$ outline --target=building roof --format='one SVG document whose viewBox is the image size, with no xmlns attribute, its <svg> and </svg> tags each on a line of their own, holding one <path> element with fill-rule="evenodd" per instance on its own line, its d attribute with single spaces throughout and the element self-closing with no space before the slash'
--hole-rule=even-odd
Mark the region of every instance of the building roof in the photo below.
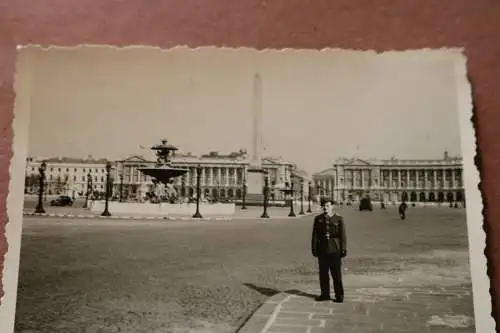
<svg viewBox="0 0 500 333">
<path fill-rule="evenodd" d="M 333 176 L 335 173 L 335 169 L 333 168 L 330 168 L 323 170 L 319 172 L 313 174 L 314 177 L 319 176 Z"/>
<path fill-rule="evenodd" d="M 132 155 L 118 162 L 124 162 L 141 163 L 155 163 L 152 161 L 148 160 L 141 155 Z"/>
<path fill-rule="evenodd" d="M 52 157 L 48 158 L 34 157 L 28 157 L 26 162 L 39 163 L 44 161 L 48 164 L 105 164 L 109 161 L 104 158 L 94 158 L 90 156 L 87 159 L 83 158 L 61 157 Z"/>
<path fill-rule="evenodd" d="M 462 164 L 462 157 L 450 157 L 446 156 L 445 158 L 437 159 L 398 159 L 394 158 L 388 159 L 372 159 L 350 158 L 340 158 L 335 161 L 333 165 L 352 166 L 391 166 L 406 165 L 410 166 L 413 165 L 420 166 L 443 165 L 457 165 Z"/>
</svg>

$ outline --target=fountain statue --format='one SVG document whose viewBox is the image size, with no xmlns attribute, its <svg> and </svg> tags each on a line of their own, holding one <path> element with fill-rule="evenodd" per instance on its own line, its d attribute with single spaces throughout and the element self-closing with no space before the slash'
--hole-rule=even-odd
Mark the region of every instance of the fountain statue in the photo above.
<svg viewBox="0 0 500 333">
<path fill-rule="evenodd" d="M 139 171 L 148 176 L 152 177 L 153 186 L 150 192 L 157 200 L 162 200 L 172 198 L 177 196 L 177 193 L 172 184 L 173 179 L 186 174 L 188 170 L 181 168 L 171 166 L 170 154 L 178 149 L 178 148 L 168 143 L 168 141 L 164 139 L 160 143 L 150 148 L 156 151 L 156 155 L 157 159 L 154 167 L 150 167 L 138 168 Z"/>
</svg>

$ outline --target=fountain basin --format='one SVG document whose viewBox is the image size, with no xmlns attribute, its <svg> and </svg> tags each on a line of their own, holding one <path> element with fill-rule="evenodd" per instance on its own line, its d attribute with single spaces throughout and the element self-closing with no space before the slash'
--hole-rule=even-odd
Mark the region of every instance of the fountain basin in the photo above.
<svg viewBox="0 0 500 333">
<path fill-rule="evenodd" d="M 111 201 L 109 204 L 109 210 L 111 214 L 118 215 L 163 216 L 182 216 L 191 217 L 196 211 L 196 203 L 190 203 L 173 204 L 169 203 L 147 203 L 121 202 Z M 232 216 L 235 212 L 235 203 L 220 203 L 212 204 L 200 203 L 200 213 L 204 216 Z M 90 206 L 90 210 L 95 213 L 101 213 L 105 207 L 105 201 L 93 201 Z"/>
<path fill-rule="evenodd" d="M 164 183 L 168 182 L 171 178 L 175 178 L 186 174 L 188 170 L 181 168 L 172 167 L 166 166 L 159 167 L 153 167 L 139 168 L 138 170 L 143 173 Z"/>
</svg>

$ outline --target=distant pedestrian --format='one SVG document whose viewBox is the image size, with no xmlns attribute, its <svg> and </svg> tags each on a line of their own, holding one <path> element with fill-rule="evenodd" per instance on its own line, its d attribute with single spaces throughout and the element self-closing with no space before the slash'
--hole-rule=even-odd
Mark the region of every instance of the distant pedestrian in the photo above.
<svg viewBox="0 0 500 333">
<path fill-rule="evenodd" d="M 406 202 L 402 202 L 399 206 L 398 210 L 399 212 L 400 217 L 403 221 L 406 217 L 406 212 L 407 206 Z"/>
<path fill-rule="evenodd" d="M 321 203 L 323 213 L 315 217 L 314 222 L 312 236 L 312 255 L 318 259 L 319 271 L 319 275 L 321 294 L 315 299 L 318 301 L 324 301 L 331 300 L 330 291 L 330 273 L 332 277 L 335 295 L 335 302 L 341 303 L 344 299 L 344 292 L 342 280 L 342 260 L 346 255 L 346 234 L 345 225 L 342 217 L 334 213 L 331 199 L 324 199 Z"/>
</svg>

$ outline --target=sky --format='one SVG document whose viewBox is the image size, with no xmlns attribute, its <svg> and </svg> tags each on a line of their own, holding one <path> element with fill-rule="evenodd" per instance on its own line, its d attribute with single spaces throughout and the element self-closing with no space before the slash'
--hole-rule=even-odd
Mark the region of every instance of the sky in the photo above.
<svg viewBox="0 0 500 333">
<path fill-rule="evenodd" d="M 144 48 L 83 47 L 76 49 L 51 49 L 38 53 L 33 79 L 28 151 L 30 156 L 106 157 L 117 160 L 133 154 L 147 154 L 141 146 L 150 147 L 164 138 L 184 152 L 199 154 L 211 151 L 230 152 L 245 148 L 251 153 L 252 137 L 253 75 L 258 72 L 262 79 L 263 155 L 284 157 L 309 172 L 316 172 L 329 167 L 338 157 L 431 159 L 442 157 L 445 150 L 451 155 L 461 155 L 456 82 L 453 57 L 443 51 L 426 51 L 377 53 L 345 50 L 317 51 L 265 51 L 205 48 L 194 50 L 183 48 L 168 51 Z"/>
</svg>

